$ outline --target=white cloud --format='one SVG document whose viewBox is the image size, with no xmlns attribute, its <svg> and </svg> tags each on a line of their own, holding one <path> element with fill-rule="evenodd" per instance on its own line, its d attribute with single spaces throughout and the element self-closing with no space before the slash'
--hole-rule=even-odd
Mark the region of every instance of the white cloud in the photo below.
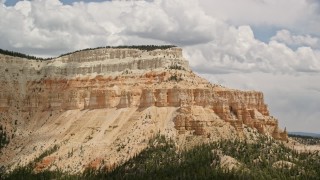
<svg viewBox="0 0 320 180">
<path fill-rule="evenodd" d="M 296 32 L 303 33 L 310 33 L 320 35 L 319 29 L 320 25 L 319 1 L 315 0 L 243 0 L 239 1 L 229 0 L 199 0 L 200 4 L 204 9 L 206 13 L 211 15 L 215 17 L 221 18 L 230 23 L 236 25 L 243 25 L 266 26 L 268 27 L 273 26 L 281 29 L 288 28 Z"/>
<path fill-rule="evenodd" d="M 195 0 L 180 1 L 176 0 L 163 0 L 165 1 L 157 0 L 152 3 L 142 2 L 132 8 L 129 12 L 125 13 L 122 19 L 127 26 L 124 32 L 130 35 L 136 35 L 143 38 L 149 38 L 158 39 L 166 42 L 170 42 L 179 45 L 207 43 L 215 38 L 224 26 L 222 22 L 205 14 L 202 9 L 198 6 L 198 2 Z"/>
<path fill-rule="evenodd" d="M 282 31 L 278 31 L 276 35 L 271 38 L 273 40 L 284 43 L 287 45 L 296 47 L 297 46 L 306 46 L 314 48 L 319 48 L 319 42 L 320 44 L 319 38 L 313 37 L 309 35 L 293 35 L 290 31 L 286 30 L 280 30 Z"/>
<path fill-rule="evenodd" d="M 195 46 L 186 47 L 186 55 L 191 59 L 190 63 L 198 72 L 215 74 L 241 72 L 245 73 L 254 72 L 279 73 L 287 73 L 291 74 L 305 72 L 320 72 L 320 52 L 309 47 L 300 47 L 294 50 L 282 43 L 275 41 L 271 41 L 267 43 L 262 42 L 254 38 L 251 28 L 247 26 L 241 26 L 238 28 L 230 27 L 229 31 L 225 32 L 225 36 L 220 36 L 221 38 L 206 44 Z M 206 63 L 206 67 L 202 65 Z"/>
<path fill-rule="evenodd" d="M 64 5 L 58 0 L 34 0 L 32 1 L 23 1 L 19 2 L 13 7 L 2 7 L 0 10 L 1 17 L 5 17 L 0 23 L 1 27 L 6 27 L 0 34 L 3 40 L 0 44 L 3 47 L 39 55 L 57 55 L 63 50 L 68 51 L 90 47 L 108 45 L 119 45 L 133 42 L 133 39 L 139 42 L 154 40 L 158 43 L 166 44 L 189 45 L 204 43 L 212 40 L 219 35 L 225 26 L 223 22 L 206 15 L 198 5 L 196 0 L 189 0 L 185 1 L 175 0 L 158 0 L 151 2 L 143 1 L 129 2 L 109 1 L 98 3 L 85 3 L 81 2 L 70 5 Z M 51 49 L 51 54 L 48 54 L 49 51 L 43 51 Z"/>
<path fill-rule="evenodd" d="M 39 55 L 57 55 L 64 52 L 89 47 L 106 44 L 108 37 L 108 32 L 95 21 L 93 19 L 86 11 L 86 4 L 77 4 L 73 6 L 69 6 L 63 5 L 59 0 L 35 0 L 33 1 L 20 1 L 13 7 L 0 7 L 0 14 L 2 18 L 0 22 L 0 27 L 7 27 L 0 29 L 0 35 L 1 39 L 0 46 L 9 49 Z"/>
</svg>

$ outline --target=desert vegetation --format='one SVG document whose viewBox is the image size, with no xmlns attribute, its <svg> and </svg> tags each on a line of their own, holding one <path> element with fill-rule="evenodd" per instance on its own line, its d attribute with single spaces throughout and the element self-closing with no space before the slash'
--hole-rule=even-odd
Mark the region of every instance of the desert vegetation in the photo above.
<svg viewBox="0 0 320 180">
<path fill-rule="evenodd" d="M 7 135 L 5 127 L 4 128 L 1 124 L 0 127 L 0 151 L 1 153 L 1 149 L 7 145 L 10 141 L 9 136 Z"/>
<path fill-rule="evenodd" d="M 291 138 L 300 143 L 307 145 L 320 145 L 320 138 L 318 137 L 304 136 L 298 135 L 294 135 L 292 134 L 288 136 L 292 137 Z"/>
<path fill-rule="evenodd" d="M 38 173 L 33 172 L 31 165 L 19 168 L 4 177 L 6 179 L 53 179 L 57 178 L 62 179 L 317 179 L 320 175 L 320 156 L 319 152 L 309 153 L 299 153 L 286 147 L 280 142 L 265 136 L 260 136 L 258 141 L 253 142 L 234 140 L 223 140 L 206 144 L 201 144 L 191 149 L 187 150 L 179 151 L 175 145 L 174 141 L 161 135 L 158 135 L 150 140 L 147 148 L 123 164 L 111 169 L 106 168 L 94 169 L 87 169 L 83 174 L 69 175 L 64 173 L 60 170 L 54 171 L 45 171 Z"/>
</svg>

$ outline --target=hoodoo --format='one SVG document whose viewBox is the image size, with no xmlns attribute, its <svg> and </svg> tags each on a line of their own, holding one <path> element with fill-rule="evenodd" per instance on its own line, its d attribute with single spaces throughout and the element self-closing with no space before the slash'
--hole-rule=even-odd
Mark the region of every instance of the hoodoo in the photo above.
<svg viewBox="0 0 320 180">
<path fill-rule="evenodd" d="M 213 84 L 193 73 L 182 53 L 182 48 L 170 47 L 164 48 L 145 49 L 140 47 L 114 48 L 101 48 L 79 51 L 46 61 L 32 60 L 0 54 L 0 123 L 6 132 L 9 142 L 6 146 L 1 149 L 0 159 L 1 165 L 9 170 L 19 166 L 24 166 L 45 152 L 52 152 L 45 155 L 37 165 L 36 171 L 62 169 L 71 172 L 79 172 L 90 166 L 97 168 L 103 166 L 109 166 L 123 162 L 146 147 L 150 138 L 158 133 L 162 134 L 175 140 L 177 146 L 183 147 L 197 143 L 233 138 L 248 139 L 254 138 L 258 133 L 268 135 L 279 140 L 287 140 L 287 132 L 279 129 L 277 119 L 269 115 L 268 109 L 261 92 L 251 91 L 240 91 Z"/>
</svg>

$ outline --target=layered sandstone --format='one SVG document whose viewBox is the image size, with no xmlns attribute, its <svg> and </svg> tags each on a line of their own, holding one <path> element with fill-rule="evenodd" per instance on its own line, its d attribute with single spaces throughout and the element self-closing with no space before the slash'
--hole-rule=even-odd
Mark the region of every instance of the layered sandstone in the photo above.
<svg viewBox="0 0 320 180">
<path fill-rule="evenodd" d="M 13 168 L 20 165 L 25 165 L 46 150 L 56 145 L 60 147 L 55 152 L 43 159 L 38 168 L 43 169 L 49 168 L 53 169 L 62 168 L 69 171 L 78 172 L 98 161 L 99 166 L 110 166 L 115 163 L 121 163 L 147 146 L 148 139 L 159 132 L 177 140 L 177 145 L 182 146 L 193 141 L 203 142 L 216 140 L 222 138 L 251 138 L 254 131 L 272 136 L 280 140 L 287 140 L 287 134 L 279 129 L 277 120 L 270 115 L 261 92 L 251 91 L 239 91 L 212 84 L 196 75 L 190 70 L 188 63 L 183 57 L 181 48 L 172 48 L 164 50 L 145 51 L 137 49 L 124 49 L 103 48 L 94 50 L 81 51 L 47 61 L 36 61 L 0 55 L 1 66 L 0 71 L 0 104 L 1 122 L 12 136 L 10 144 L 0 154 L 0 165 Z"/>
</svg>

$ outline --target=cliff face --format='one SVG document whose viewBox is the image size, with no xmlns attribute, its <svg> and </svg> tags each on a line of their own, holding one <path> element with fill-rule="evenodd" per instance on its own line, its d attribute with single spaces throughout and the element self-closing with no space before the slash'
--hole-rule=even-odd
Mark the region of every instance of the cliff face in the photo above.
<svg viewBox="0 0 320 180">
<path fill-rule="evenodd" d="M 278 121 L 270 115 L 267 106 L 264 102 L 262 93 L 253 91 L 239 91 L 212 84 L 194 74 L 190 69 L 179 48 L 172 48 L 164 50 L 144 51 L 136 49 L 101 49 L 83 51 L 64 56 L 48 61 L 36 61 L 0 55 L 0 116 L 0 122 L 11 136 L 9 145 L 3 149 L 0 155 L 0 164 L 10 169 L 18 166 L 25 165 L 56 144 L 59 148 L 39 162 L 39 166 L 37 170 L 62 168 L 72 172 L 77 172 L 95 164 L 100 167 L 123 162 L 147 146 L 148 139 L 159 132 L 176 140 L 178 146 L 185 146 L 190 143 L 212 141 L 223 138 L 250 138 L 258 132 L 262 134 L 268 134 L 279 140 L 287 140 L 287 134 L 278 128 Z"/>
</svg>

